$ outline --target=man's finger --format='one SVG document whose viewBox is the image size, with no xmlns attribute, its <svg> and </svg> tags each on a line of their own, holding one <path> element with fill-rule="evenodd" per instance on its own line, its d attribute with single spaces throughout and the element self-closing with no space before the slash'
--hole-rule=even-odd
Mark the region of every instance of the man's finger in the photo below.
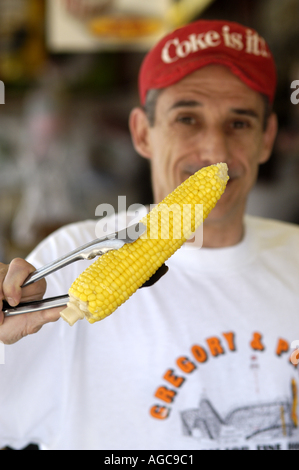
<svg viewBox="0 0 299 470">
<path fill-rule="evenodd" d="M 35 271 L 35 268 L 24 260 L 17 258 L 11 262 L 8 268 L 6 275 L 4 279 L 2 288 L 4 297 L 8 302 L 11 306 L 15 306 L 19 304 L 21 300 L 25 301 L 26 299 L 31 300 L 42 298 L 46 288 L 46 281 L 44 280 L 22 289 L 22 286 L 30 274 Z"/>
<path fill-rule="evenodd" d="M 0 264 L 0 299 L 1 301 L 4 297 L 3 289 L 2 286 L 5 278 L 7 274 L 8 268 L 8 266 L 3 264 Z"/>
<path fill-rule="evenodd" d="M 60 317 L 61 308 L 57 308 L 48 310 L 21 315 L 14 316 L 8 317 L 10 316 L 5 317 L 4 321 L 0 327 L 0 341 L 7 345 L 16 343 L 23 338 L 29 335 L 37 333 L 45 324 L 58 321 Z"/>
</svg>

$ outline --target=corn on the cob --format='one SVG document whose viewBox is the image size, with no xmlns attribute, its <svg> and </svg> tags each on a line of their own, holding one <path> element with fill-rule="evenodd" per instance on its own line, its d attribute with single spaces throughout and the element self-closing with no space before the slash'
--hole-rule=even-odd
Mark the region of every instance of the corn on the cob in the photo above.
<svg viewBox="0 0 299 470">
<path fill-rule="evenodd" d="M 75 281 L 69 291 L 70 301 L 67 308 L 61 314 L 62 318 L 72 325 L 79 319 L 86 317 L 90 323 L 101 320 L 112 313 L 146 282 L 169 257 L 173 255 L 176 250 L 180 248 L 203 221 L 214 207 L 224 191 L 228 180 L 226 164 L 221 163 L 204 168 L 188 179 L 160 203 L 145 217 L 140 221 L 146 226 L 147 230 L 141 237 L 131 244 L 124 245 L 121 249 L 108 252 L 99 258 L 82 273 Z M 187 204 L 191 207 L 191 211 L 183 211 Z M 197 209 L 201 203 L 203 210 L 198 212 Z"/>
</svg>

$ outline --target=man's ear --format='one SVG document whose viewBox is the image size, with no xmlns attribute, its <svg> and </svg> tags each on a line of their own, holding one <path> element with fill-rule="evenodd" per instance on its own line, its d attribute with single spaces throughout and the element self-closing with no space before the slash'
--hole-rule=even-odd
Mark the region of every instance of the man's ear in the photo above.
<svg viewBox="0 0 299 470">
<path fill-rule="evenodd" d="M 140 108 L 134 108 L 130 114 L 129 123 L 130 130 L 134 146 L 138 154 L 147 159 L 151 159 L 152 155 L 149 136 L 150 126 L 146 115 L 144 111 Z"/>
<path fill-rule="evenodd" d="M 278 129 L 278 124 L 277 115 L 273 112 L 268 119 L 267 126 L 264 132 L 264 137 L 263 135 L 264 143 L 264 147 L 259 162 L 261 164 L 267 162 L 271 155 Z"/>
</svg>

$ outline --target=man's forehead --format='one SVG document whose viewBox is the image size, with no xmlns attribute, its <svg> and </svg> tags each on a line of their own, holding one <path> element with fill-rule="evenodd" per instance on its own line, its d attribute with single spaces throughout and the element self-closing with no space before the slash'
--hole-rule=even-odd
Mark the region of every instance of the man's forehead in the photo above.
<svg viewBox="0 0 299 470">
<path fill-rule="evenodd" d="M 173 102 L 173 107 L 187 106 L 190 107 L 203 106 L 207 99 L 216 102 L 222 98 L 232 102 L 242 101 L 250 103 L 259 102 L 263 101 L 262 95 L 250 88 L 245 84 L 226 67 L 217 65 L 210 65 L 188 75 L 175 84 L 165 88 L 159 95 L 158 100 L 163 97 L 163 101 L 168 103 Z"/>
</svg>

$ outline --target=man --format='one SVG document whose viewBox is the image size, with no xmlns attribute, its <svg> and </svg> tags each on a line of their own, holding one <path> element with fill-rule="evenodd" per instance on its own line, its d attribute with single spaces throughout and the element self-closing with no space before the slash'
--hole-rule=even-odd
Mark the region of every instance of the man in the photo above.
<svg viewBox="0 0 299 470">
<path fill-rule="evenodd" d="M 142 107 L 133 110 L 129 119 L 134 146 L 142 156 L 151 160 L 154 195 L 157 203 L 189 176 L 204 166 L 220 162 L 228 163 L 230 179 L 225 193 L 204 224 L 204 245 L 202 249 L 187 244 L 168 261 L 170 272 L 151 288 L 139 290 L 130 300 L 104 321 L 93 325 L 83 320 L 71 328 L 59 318 L 56 310 L 14 318 L 6 318 L 0 328 L 0 340 L 12 343 L 52 322 L 36 333 L 5 349 L 5 364 L 0 371 L 0 444 L 19 448 L 29 442 L 36 442 L 48 449 L 270 449 L 290 449 L 299 444 L 297 397 L 298 372 L 291 346 L 299 331 L 298 304 L 299 257 L 298 253 L 299 229 L 291 225 L 244 216 L 247 196 L 256 179 L 259 165 L 270 157 L 277 126 L 276 118 L 271 109 L 275 91 L 276 78 L 273 58 L 264 40 L 255 32 L 238 24 L 219 21 L 199 21 L 178 30 L 164 38 L 146 57 L 140 73 L 140 94 Z M 14 306 L 21 300 L 41 298 L 46 290 L 45 280 L 21 290 L 22 284 L 30 272 L 94 238 L 96 222 L 88 221 L 63 228 L 44 241 L 30 256 L 28 262 L 17 260 L 1 268 L 2 297 Z M 49 276 L 46 296 L 64 294 L 85 266 L 78 263 Z"/>
</svg>

